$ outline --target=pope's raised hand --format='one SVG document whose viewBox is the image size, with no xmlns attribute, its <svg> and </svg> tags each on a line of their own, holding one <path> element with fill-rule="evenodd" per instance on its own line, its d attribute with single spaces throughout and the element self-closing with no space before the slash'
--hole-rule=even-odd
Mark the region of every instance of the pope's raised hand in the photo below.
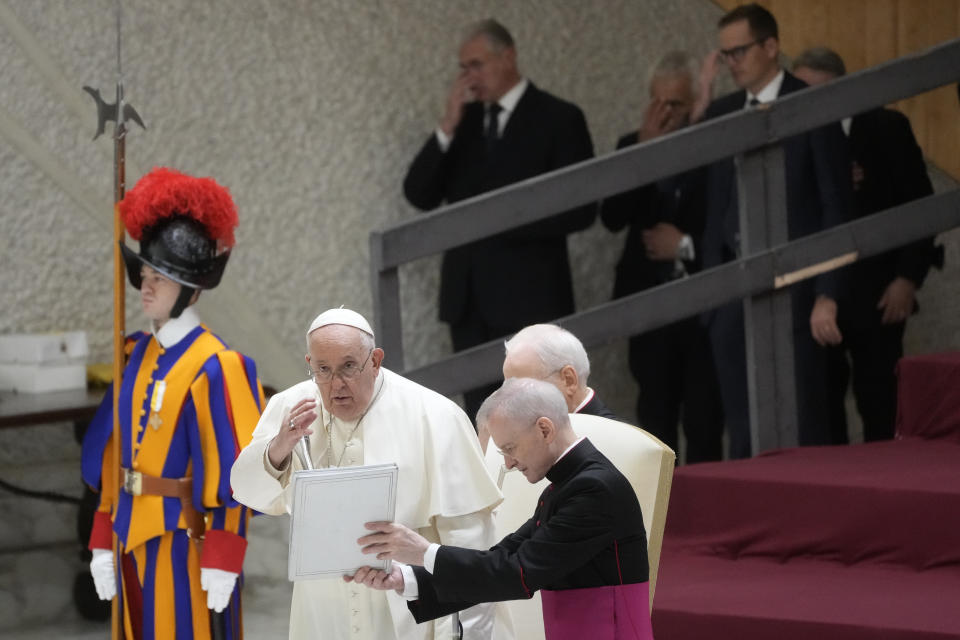
<svg viewBox="0 0 960 640">
<path fill-rule="evenodd" d="M 268 454 L 271 464 L 278 469 L 283 467 L 286 459 L 290 456 L 293 450 L 302 437 L 312 435 L 313 431 L 309 428 L 317 416 L 316 408 L 317 404 L 315 398 L 304 398 L 292 407 L 289 412 L 285 413 L 277 434 L 271 442 L 268 449 Z"/>
</svg>

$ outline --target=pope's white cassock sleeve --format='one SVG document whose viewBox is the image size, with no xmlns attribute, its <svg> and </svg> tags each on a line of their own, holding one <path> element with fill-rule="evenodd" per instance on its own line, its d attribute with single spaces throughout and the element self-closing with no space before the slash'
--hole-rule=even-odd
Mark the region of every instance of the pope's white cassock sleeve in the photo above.
<svg viewBox="0 0 960 640">
<path fill-rule="evenodd" d="M 485 468 L 479 444 L 469 419 L 454 402 L 382 367 L 376 384 L 384 386 L 367 411 L 358 430 L 362 457 L 356 464 L 398 464 L 396 519 L 433 542 L 485 549 L 496 544 L 492 511 L 503 499 Z M 417 626 L 402 597 L 392 591 L 376 591 L 337 579 L 295 581 L 290 616 L 291 640 L 325 638 L 368 640 L 430 640 L 451 638 L 450 618 Z M 251 443 L 242 451 L 232 469 L 231 482 L 236 500 L 252 508 L 274 516 L 289 513 L 292 497 L 291 472 L 302 468 L 295 454 L 282 472 L 271 467 L 265 451 L 294 405 L 306 396 L 322 402 L 316 385 L 307 380 L 272 397 L 258 423 Z M 466 638 L 509 640 L 514 636 L 505 606 L 485 603 L 461 613 Z M 321 417 L 311 426 L 310 449 L 315 467 L 326 467 L 328 443 Z M 341 444 L 335 445 L 332 458 L 336 461 L 342 454 Z"/>
</svg>

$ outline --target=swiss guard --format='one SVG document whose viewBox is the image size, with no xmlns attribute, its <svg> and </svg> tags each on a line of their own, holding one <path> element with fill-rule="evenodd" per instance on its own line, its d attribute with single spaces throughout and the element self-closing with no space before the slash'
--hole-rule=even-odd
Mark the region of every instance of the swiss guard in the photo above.
<svg viewBox="0 0 960 640">
<path fill-rule="evenodd" d="M 238 453 L 250 440 L 265 401 L 253 360 L 232 350 L 201 322 L 193 306 L 202 290 L 218 286 L 234 242 L 237 212 L 229 192 L 210 178 L 199 178 L 159 167 L 143 177 L 118 205 L 126 231 L 140 243 L 139 255 L 122 245 L 128 280 L 140 293 L 141 307 L 152 329 L 127 338 L 128 358 L 119 390 L 120 469 L 113 468 L 113 388 L 105 397 L 85 435 L 82 454 L 82 478 L 101 496 L 89 542 L 93 557 L 90 566 L 99 598 L 109 600 L 119 593 L 123 637 L 136 640 L 242 638 L 240 592 L 250 510 L 233 500 L 229 483 L 231 467 Z M 119 561 L 115 560 L 111 532 L 117 535 Z"/>
</svg>

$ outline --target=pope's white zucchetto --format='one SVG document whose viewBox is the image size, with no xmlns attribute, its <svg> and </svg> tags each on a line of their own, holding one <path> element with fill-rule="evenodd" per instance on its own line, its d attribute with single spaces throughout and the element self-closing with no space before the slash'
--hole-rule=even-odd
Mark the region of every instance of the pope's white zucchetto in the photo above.
<svg viewBox="0 0 960 640">
<path fill-rule="evenodd" d="M 324 326 L 337 324 L 344 325 L 356 328 L 368 334 L 372 337 L 375 336 L 373 330 L 365 318 L 357 312 L 347 309 L 341 307 L 327 310 L 316 317 L 309 327 L 306 334 L 308 342 L 310 334 L 314 331 Z"/>
</svg>

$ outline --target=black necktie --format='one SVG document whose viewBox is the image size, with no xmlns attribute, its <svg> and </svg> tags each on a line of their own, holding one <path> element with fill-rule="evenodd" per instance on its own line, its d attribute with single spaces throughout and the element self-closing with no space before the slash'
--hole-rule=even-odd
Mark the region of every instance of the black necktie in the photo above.
<svg viewBox="0 0 960 640">
<path fill-rule="evenodd" d="M 498 102 L 494 102 L 489 105 L 487 110 L 486 137 L 486 147 L 488 155 L 492 154 L 499 136 L 499 122 L 498 115 L 502 109 Z"/>
<path fill-rule="evenodd" d="M 758 106 L 761 102 L 755 97 L 749 99 L 748 105 L 752 108 Z"/>
</svg>

